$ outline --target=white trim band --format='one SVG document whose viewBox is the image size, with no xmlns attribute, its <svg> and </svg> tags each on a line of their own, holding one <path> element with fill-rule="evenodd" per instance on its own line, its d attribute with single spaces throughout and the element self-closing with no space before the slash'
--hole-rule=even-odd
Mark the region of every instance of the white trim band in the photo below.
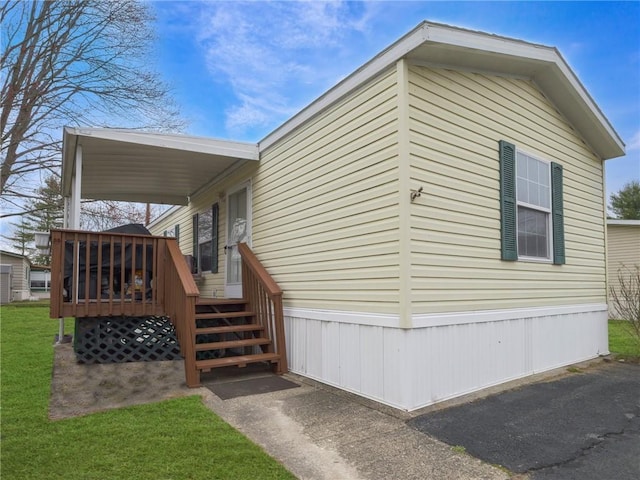
<svg viewBox="0 0 640 480">
<path fill-rule="evenodd" d="M 474 323 L 481 323 L 519 319 L 594 312 L 599 311 L 607 311 L 607 304 L 583 304 L 579 305 L 536 307 L 512 309 L 493 310 L 412 315 L 412 324 L 414 329 L 437 326 L 456 325 Z M 400 328 L 400 320 L 398 315 L 343 311 L 285 307 L 284 315 L 288 317 L 324 321 L 394 328 Z"/>
</svg>

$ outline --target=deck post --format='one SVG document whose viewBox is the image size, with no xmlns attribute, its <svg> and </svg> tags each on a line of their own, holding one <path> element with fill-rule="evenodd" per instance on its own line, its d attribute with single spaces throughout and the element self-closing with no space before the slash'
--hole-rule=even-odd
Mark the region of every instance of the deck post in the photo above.
<svg viewBox="0 0 640 480">
<path fill-rule="evenodd" d="M 64 317 L 60 317 L 59 320 L 59 329 L 58 338 L 56 344 L 58 345 L 63 343 L 64 337 Z"/>
</svg>

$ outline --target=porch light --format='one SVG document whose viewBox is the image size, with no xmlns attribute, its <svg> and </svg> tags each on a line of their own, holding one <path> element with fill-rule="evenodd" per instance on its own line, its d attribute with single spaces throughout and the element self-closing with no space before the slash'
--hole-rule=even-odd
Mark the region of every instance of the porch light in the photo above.
<svg viewBox="0 0 640 480">
<path fill-rule="evenodd" d="M 49 232 L 34 232 L 34 236 L 36 248 L 44 250 L 49 248 L 50 239 L 50 235 Z"/>
</svg>

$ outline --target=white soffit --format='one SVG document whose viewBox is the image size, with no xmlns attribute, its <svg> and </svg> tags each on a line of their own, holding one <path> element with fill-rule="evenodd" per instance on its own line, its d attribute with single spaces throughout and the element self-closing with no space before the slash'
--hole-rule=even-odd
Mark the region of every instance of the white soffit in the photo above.
<svg viewBox="0 0 640 480">
<path fill-rule="evenodd" d="M 424 22 L 386 49 L 259 142 L 261 152 L 307 121 L 377 75 L 391 67 L 400 59 L 406 58 L 413 63 L 515 76 L 532 80 L 561 112 L 602 159 L 612 158 L 624 155 L 624 144 L 611 125 L 559 53 L 555 48 L 441 24 Z"/>
<path fill-rule="evenodd" d="M 246 162 L 259 160 L 258 145 L 181 135 L 153 133 L 117 129 L 97 128 L 66 128 L 63 133 L 63 191 L 65 195 L 70 195 L 72 174 L 75 170 L 75 157 L 80 145 L 82 154 L 82 171 L 81 198 L 88 199 L 187 205 L 189 197 L 226 171 Z"/>
</svg>

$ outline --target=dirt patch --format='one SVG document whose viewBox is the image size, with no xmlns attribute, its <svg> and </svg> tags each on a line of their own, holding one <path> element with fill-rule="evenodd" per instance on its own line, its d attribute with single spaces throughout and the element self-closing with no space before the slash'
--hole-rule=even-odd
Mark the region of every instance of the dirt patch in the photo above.
<svg viewBox="0 0 640 480">
<path fill-rule="evenodd" d="M 84 415 L 106 410 L 191 395 L 202 394 L 201 389 L 188 388 L 185 383 L 183 361 L 141 362 L 134 362 L 114 364 L 78 364 L 71 344 L 62 344 L 54 346 L 54 361 L 49 409 L 49 418 L 55 420 Z"/>
</svg>

